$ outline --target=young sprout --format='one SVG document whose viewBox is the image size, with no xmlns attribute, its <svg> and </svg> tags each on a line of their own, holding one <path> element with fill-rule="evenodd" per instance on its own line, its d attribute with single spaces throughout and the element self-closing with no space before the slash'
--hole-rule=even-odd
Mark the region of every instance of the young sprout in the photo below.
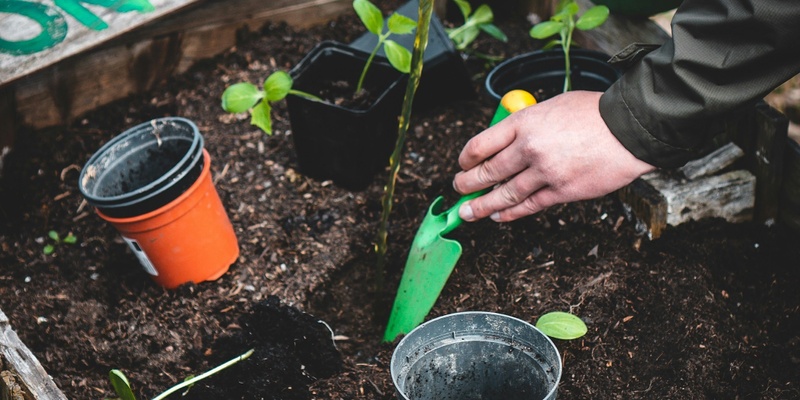
<svg viewBox="0 0 800 400">
<path fill-rule="evenodd" d="M 323 101 L 318 97 L 292 88 L 293 80 L 286 71 L 276 71 L 266 78 L 263 84 L 263 90 L 248 82 L 235 83 L 227 88 L 222 95 L 222 107 L 226 112 L 238 113 L 250 111 L 251 115 L 251 124 L 257 126 L 269 135 L 272 135 L 272 123 L 271 114 L 272 104 L 283 99 L 290 94 L 318 101 Z"/>
<path fill-rule="evenodd" d="M 166 398 L 170 395 L 184 388 L 190 387 L 199 381 L 215 374 L 237 363 L 250 357 L 253 353 L 255 349 L 250 349 L 249 351 L 226 362 L 202 374 L 195 377 L 190 377 L 153 398 L 153 400 L 161 400 Z M 136 400 L 127 378 L 122 371 L 113 368 L 109 373 L 109 378 L 116 394 L 119 400 Z"/>
<path fill-rule="evenodd" d="M 571 91 L 572 85 L 571 80 L 570 49 L 572 42 L 573 33 L 575 28 L 584 31 L 593 29 L 601 25 L 607 20 L 609 13 L 609 9 L 605 6 L 594 6 L 589 9 L 576 20 L 577 15 L 579 11 L 579 7 L 574 0 L 570 0 L 557 12 L 548 20 L 535 25 L 529 32 L 530 36 L 537 39 L 545 39 L 558 33 L 560 39 L 551 41 L 544 46 L 544 48 L 549 48 L 555 45 L 561 45 L 563 53 L 565 57 L 565 78 L 563 92 Z"/>
<path fill-rule="evenodd" d="M 457 50 L 464 50 L 475 40 L 481 31 L 485 32 L 496 39 L 505 43 L 509 40 L 503 31 L 493 24 L 493 13 L 490 7 L 485 4 L 480 5 L 473 14 L 471 4 L 466 0 L 454 0 L 463 15 L 464 23 L 461 27 L 447 29 L 448 37 L 455 43 Z"/>
<path fill-rule="evenodd" d="M 44 246 L 43 251 L 44 255 L 52 255 L 55 251 L 55 246 L 63 243 L 66 244 L 74 244 L 77 242 L 77 238 L 70 232 L 62 239 L 56 231 L 52 230 L 48 232 L 48 236 L 54 243 L 49 243 Z"/>
<path fill-rule="evenodd" d="M 383 46 L 387 59 L 394 68 L 403 73 L 409 73 L 411 66 L 411 52 L 399 44 L 387 38 L 392 34 L 401 35 L 412 33 L 416 27 L 416 21 L 394 12 L 387 20 L 387 31 L 384 32 L 384 22 L 383 15 L 379 8 L 368 0 L 353 0 L 353 6 L 357 14 L 367 30 L 377 36 L 378 42 L 365 63 L 356 87 L 356 94 L 362 90 L 365 77 L 377 52 Z"/>
<path fill-rule="evenodd" d="M 584 322 L 578 317 L 570 313 L 556 311 L 547 313 L 541 316 L 537 321 L 535 326 L 546 335 L 557 339 L 566 340 L 570 340 L 579 338 L 585 335 L 588 330 Z"/>
</svg>

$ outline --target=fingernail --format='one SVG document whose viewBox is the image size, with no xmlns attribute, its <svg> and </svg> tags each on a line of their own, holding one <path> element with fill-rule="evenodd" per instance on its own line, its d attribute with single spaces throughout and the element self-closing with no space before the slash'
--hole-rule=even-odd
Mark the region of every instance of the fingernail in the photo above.
<svg viewBox="0 0 800 400">
<path fill-rule="evenodd" d="M 471 206 L 467 203 L 461 206 L 459 210 L 459 215 L 463 220 L 468 221 L 472 221 L 474 218 L 474 214 Z"/>
<path fill-rule="evenodd" d="M 491 214 L 490 217 L 493 221 L 499 222 L 500 218 L 500 216 L 499 212 L 495 212 Z"/>
</svg>

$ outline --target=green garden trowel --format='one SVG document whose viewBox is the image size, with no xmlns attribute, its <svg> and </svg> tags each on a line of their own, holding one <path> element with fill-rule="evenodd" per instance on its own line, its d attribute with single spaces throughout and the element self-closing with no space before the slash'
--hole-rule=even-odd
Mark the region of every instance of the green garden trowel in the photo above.
<svg viewBox="0 0 800 400">
<path fill-rule="evenodd" d="M 464 222 L 458 215 L 458 209 L 465 202 L 486 193 L 488 189 L 462 196 L 449 210 L 442 212 L 444 198 L 438 196 L 430 206 L 421 224 L 413 241 L 383 339 L 387 342 L 392 342 L 398 335 L 408 333 L 422 322 L 434 305 L 462 252 L 462 247 L 460 242 L 443 237 Z M 514 112 L 536 103 L 535 99 L 530 93 L 520 90 L 514 90 L 504 95 L 489 126 L 493 125 Z"/>
</svg>

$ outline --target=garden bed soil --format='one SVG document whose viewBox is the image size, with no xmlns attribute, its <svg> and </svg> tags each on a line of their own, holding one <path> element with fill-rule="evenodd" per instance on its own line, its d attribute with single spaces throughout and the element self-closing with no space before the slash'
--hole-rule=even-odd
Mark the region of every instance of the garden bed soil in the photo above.
<svg viewBox="0 0 800 400">
<path fill-rule="evenodd" d="M 366 191 L 350 192 L 298 173 L 285 104 L 276 105 L 273 137 L 249 125 L 249 116 L 226 114 L 220 107 L 220 95 L 227 85 L 244 80 L 260 84 L 274 69 L 288 70 L 321 39 L 349 42 L 363 33 L 350 15 L 322 27 L 301 31 L 274 24 L 255 34 L 243 35 L 240 45 L 220 57 L 202 63 L 154 91 L 101 108 L 71 125 L 39 131 L 21 130 L 14 151 L 6 158 L 0 190 L 0 265 L 0 305 L 14 328 L 69 399 L 114 398 L 107 376 L 112 367 L 124 370 L 139 398 L 150 398 L 169 387 L 254 347 L 254 356 L 190 389 L 189 398 L 262 399 L 393 399 L 389 362 L 394 345 L 379 342 L 412 238 L 429 204 L 440 194 L 450 203 L 458 197 L 450 187 L 463 143 L 487 125 L 495 108 L 481 91 L 486 61 L 470 58 L 476 96 L 414 113 L 404 154 L 391 218 L 386 288 L 375 288 L 373 247 L 380 215 L 383 174 Z M 613 194 L 599 199 L 554 207 L 510 224 L 482 221 L 462 226 L 454 235 L 464 246 L 464 253 L 429 318 L 463 310 L 484 310 L 508 314 L 531 322 L 547 311 L 569 311 L 583 318 L 589 329 L 585 338 L 556 342 L 565 364 L 558 397 L 568 399 L 659 398 L 682 399 L 800 399 L 800 291 L 800 237 L 779 225 L 733 224 L 714 219 L 669 228 L 653 242 L 642 236 Z M 115 231 L 84 204 L 77 187 L 78 171 L 93 153 L 115 135 L 136 124 L 164 115 L 190 118 L 200 127 L 212 158 L 213 178 L 239 238 L 242 256 L 220 280 L 166 290 L 153 283 Z M 503 21 L 501 26 L 511 38 L 507 45 L 481 38 L 478 50 L 505 58 L 536 48 L 525 21 Z M 49 229 L 79 237 L 76 245 L 60 244 L 52 255 L 43 255 Z"/>
</svg>

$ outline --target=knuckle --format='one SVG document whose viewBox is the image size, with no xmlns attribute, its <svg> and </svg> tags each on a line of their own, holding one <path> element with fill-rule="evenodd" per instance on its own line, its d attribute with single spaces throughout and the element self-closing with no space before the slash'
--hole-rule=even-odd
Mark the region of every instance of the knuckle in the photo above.
<svg viewBox="0 0 800 400">
<path fill-rule="evenodd" d="M 522 206 L 531 214 L 537 213 L 545 209 L 546 205 L 536 199 L 536 198 L 532 196 L 527 198 L 523 201 Z"/>
<path fill-rule="evenodd" d="M 506 204 L 511 205 L 519 204 L 522 200 L 518 190 L 517 190 L 509 184 L 504 184 L 498 188 L 498 193 Z"/>
<path fill-rule="evenodd" d="M 488 162 L 483 162 L 477 170 L 477 178 L 479 182 L 483 185 L 489 185 L 497 183 L 496 172 L 492 165 Z"/>
</svg>

